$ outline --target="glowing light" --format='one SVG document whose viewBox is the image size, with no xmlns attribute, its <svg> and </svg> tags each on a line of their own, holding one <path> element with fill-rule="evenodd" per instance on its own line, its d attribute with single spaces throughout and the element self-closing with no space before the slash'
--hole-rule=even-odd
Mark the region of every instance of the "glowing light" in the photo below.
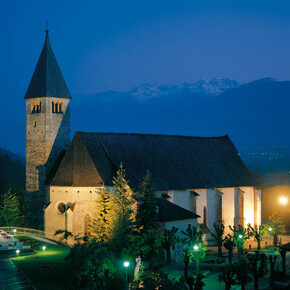
<svg viewBox="0 0 290 290">
<path fill-rule="evenodd" d="M 241 235 L 237 236 L 241 239 L 243 238 L 243 235 Z"/>
<path fill-rule="evenodd" d="M 198 245 L 194 245 L 193 249 L 196 251 L 199 249 Z"/>
<path fill-rule="evenodd" d="M 126 261 L 125 260 L 124 265 L 126 268 L 129 267 L 129 263 L 130 262 Z"/>
<path fill-rule="evenodd" d="M 288 204 L 287 203 L 287 198 L 285 197 L 280 197 L 280 200 L 279 200 L 282 205 Z"/>
<path fill-rule="evenodd" d="M 19 255 L 20 251 L 18 248 L 16 251 L 17 257 Z"/>
<path fill-rule="evenodd" d="M 45 251 L 46 250 L 46 246 L 42 246 L 42 250 Z"/>
<path fill-rule="evenodd" d="M 269 230 L 270 233 L 272 230 L 271 226 L 268 230 Z"/>
<path fill-rule="evenodd" d="M 15 228 L 14 230 L 13 228 L 14 236 L 17 230 Z"/>
</svg>

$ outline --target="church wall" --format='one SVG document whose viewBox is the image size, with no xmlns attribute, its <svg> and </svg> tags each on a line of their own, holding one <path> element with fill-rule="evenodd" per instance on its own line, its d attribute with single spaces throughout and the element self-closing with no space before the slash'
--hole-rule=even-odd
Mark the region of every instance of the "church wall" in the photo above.
<svg viewBox="0 0 290 290">
<path fill-rule="evenodd" d="M 194 210 L 192 209 L 191 194 L 189 191 L 174 191 L 173 194 L 174 197 L 172 202 L 172 197 L 171 199 L 170 197 L 169 201 L 174 203 L 175 204 L 190 211 Z"/>
<path fill-rule="evenodd" d="M 245 225 L 246 227 L 249 222 L 253 227 L 255 219 L 254 218 L 255 209 L 254 204 L 254 197 L 255 191 L 254 187 L 240 187 L 241 190 L 244 191 L 244 216 L 245 220 L 244 227 Z"/>
<path fill-rule="evenodd" d="M 207 207 L 207 196 L 206 189 L 196 189 L 195 191 L 200 195 L 196 197 L 196 214 L 200 216 L 201 217 L 197 219 L 198 224 L 203 224 L 204 222 L 204 207 Z"/>
<path fill-rule="evenodd" d="M 65 215 L 58 212 L 57 207 L 60 202 L 63 202 L 64 204 L 71 203 L 75 203 L 75 208 L 71 211 L 69 208 L 68 212 L 71 212 L 71 216 L 68 219 L 68 230 L 72 232 L 74 236 L 75 235 L 79 234 L 82 236 L 84 232 L 84 219 L 87 214 L 89 214 L 91 219 L 95 218 L 94 217 L 95 205 L 97 198 L 97 187 L 58 187 L 52 186 L 50 189 L 50 195 L 51 201 L 50 205 L 46 208 L 45 213 L 45 230 L 50 233 L 54 233 L 55 231 L 61 229 L 65 229 Z"/>
<path fill-rule="evenodd" d="M 186 237 L 180 232 L 182 231 L 186 231 L 186 228 L 187 230 L 189 223 L 192 226 L 197 227 L 197 219 L 187 219 L 185 220 L 174 221 L 166 222 L 164 224 L 164 228 L 170 230 L 171 230 L 173 226 L 176 228 L 178 228 L 177 236 L 178 236 L 182 238 Z"/>
<path fill-rule="evenodd" d="M 230 233 L 229 225 L 234 226 L 235 208 L 235 188 L 222 188 L 221 191 L 223 192 L 222 197 L 222 220 L 225 227 L 225 233 L 226 235 Z"/>
</svg>

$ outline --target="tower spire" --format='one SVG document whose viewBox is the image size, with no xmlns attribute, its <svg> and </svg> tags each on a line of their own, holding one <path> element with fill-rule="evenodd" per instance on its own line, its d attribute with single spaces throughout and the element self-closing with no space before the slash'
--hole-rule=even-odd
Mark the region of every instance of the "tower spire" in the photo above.
<svg viewBox="0 0 290 290">
<path fill-rule="evenodd" d="M 37 64 L 29 85 L 29 86 L 25 95 L 25 99 L 43 97 L 50 97 L 71 99 L 71 96 L 58 64 L 51 47 L 48 35 L 49 30 L 47 28 L 45 31 L 46 35 L 44 45 Z"/>
</svg>

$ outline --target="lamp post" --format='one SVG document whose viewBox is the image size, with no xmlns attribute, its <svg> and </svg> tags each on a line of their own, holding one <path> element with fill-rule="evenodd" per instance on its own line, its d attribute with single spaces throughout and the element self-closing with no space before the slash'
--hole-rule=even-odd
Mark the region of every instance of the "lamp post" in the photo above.
<svg viewBox="0 0 290 290">
<path fill-rule="evenodd" d="M 196 259 L 196 273 L 199 274 L 200 272 L 200 262 L 199 251 L 199 247 L 198 245 L 194 245 L 193 248 L 196 254 L 195 253 Z"/>
<path fill-rule="evenodd" d="M 270 226 L 268 229 L 270 236 L 270 247 L 271 245 L 271 236 L 272 228 Z"/>
<path fill-rule="evenodd" d="M 19 256 L 20 250 L 18 248 L 16 251 L 17 256 Z"/>
<path fill-rule="evenodd" d="M 42 246 L 43 253 L 46 249 L 46 246 Z"/>
<path fill-rule="evenodd" d="M 238 252 L 238 259 L 240 259 L 241 249 L 241 245 L 243 237 L 243 236 L 244 235 L 240 234 L 239 233 L 237 242 L 237 246 L 238 250 L 237 248 Z"/>
<path fill-rule="evenodd" d="M 15 229 L 13 229 L 13 232 L 15 236 L 17 230 Z"/>
<path fill-rule="evenodd" d="M 127 290 L 128 288 L 128 272 L 129 262 L 127 261 L 124 262 L 124 266 L 126 269 L 126 285 L 125 289 Z"/>
</svg>

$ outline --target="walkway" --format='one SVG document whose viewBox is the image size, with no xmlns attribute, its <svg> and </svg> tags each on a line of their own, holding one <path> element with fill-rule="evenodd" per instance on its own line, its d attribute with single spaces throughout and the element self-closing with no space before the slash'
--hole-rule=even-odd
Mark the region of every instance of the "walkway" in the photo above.
<svg viewBox="0 0 290 290">
<path fill-rule="evenodd" d="M 15 252 L 14 250 L 12 251 L 1 251 L 0 254 L 0 289 L 3 290 L 9 290 L 13 289 L 14 290 L 21 289 L 30 290 L 35 289 L 32 285 L 27 279 L 23 273 L 19 271 L 17 267 L 11 259 L 11 258 L 15 257 Z M 22 256 L 29 255 L 33 252 L 30 250 L 22 250 L 20 255 Z"/>
</svg>

